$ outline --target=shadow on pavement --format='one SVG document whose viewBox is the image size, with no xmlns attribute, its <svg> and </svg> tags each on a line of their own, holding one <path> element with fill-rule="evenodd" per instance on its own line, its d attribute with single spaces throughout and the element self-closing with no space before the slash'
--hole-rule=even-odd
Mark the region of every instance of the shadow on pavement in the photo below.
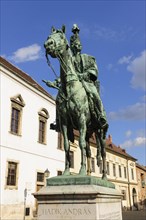
<svg viewBox="0 0 146 220">
<path fill-rule="evenodd" d="M 146 220 L 146 210 L 143 210 L 139 211 L 128 211 L 122 212 L 123 220 Z"/>
</svg>

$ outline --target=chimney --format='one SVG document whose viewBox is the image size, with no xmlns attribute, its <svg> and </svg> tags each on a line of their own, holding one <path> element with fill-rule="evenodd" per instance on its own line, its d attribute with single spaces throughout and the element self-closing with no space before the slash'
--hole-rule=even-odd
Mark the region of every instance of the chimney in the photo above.
<svg viewBox="0 0 146 220">
<path fill-rule="evenodd" d="M 109 144 L 112 144 L 112 136 L 110 135 L 108 135 Z"/>
<path fill-rule="evenodd" d="M 122 149 L 122 152 L 126 153 L 126 150 L 124 149 Z"/>
</svg>

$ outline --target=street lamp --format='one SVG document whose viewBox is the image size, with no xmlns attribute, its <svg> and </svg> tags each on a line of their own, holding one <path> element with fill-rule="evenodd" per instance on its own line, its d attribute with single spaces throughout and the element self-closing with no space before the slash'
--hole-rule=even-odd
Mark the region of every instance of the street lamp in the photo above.
<svg viewBox="0 0 146 220">
<path fill-rule="evenodd" d="M 25 220 L 25 216 L 26 208 L 26 202 L 27 192 L 27 188 L 25 188 L 24 191 L 24 218 L 23 219 Z"/>
<path fill-rule="evenodd" d="M 47 179 L 50 175 L 50 171 L 47 169 L 49 168 L 47 168 L 44 173 L 45 181 L 45 187 L 47 184 Z"/>
</svg>

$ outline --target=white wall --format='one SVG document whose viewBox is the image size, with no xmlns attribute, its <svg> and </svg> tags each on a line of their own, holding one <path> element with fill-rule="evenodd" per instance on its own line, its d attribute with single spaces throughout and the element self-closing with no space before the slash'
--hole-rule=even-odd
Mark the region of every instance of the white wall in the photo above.
<svg viewBox="0 0 146 220">
<path fill-rule="evenodd" d="M 0 93 L 1 106 L 0 110 L 1 134 L 0 142 L 1 150 L 1 195 L 2 211 L 4 215 L 2 219 L 15 219 L 18 214 L 14 213 L 14 204 L 17 211 L 16 205 L 19 205 L 18 212 L 19 212 L 19 219 L 20 217 L 22 220 L 23 214 L 24 190 L 27 186 L 28 190 L 26 204 L 31 207 L 33 207 L 35 200 L 32 195 L 36 190 L 36 177 L 37 171 L 44 172 L 47 167 L 50 172 L 50 176 L 57 176 L 57 170 L 64 170 L 64 151 L 59 150 L 57 149 L 58 143 L 58 135 L 56 131 L 50 130 L 50 123 L 54 122 L 56 115 L 55 102 L 47 96 L 43 94 L 36 89 L 32 87 L 27 83 L 20 79 L 9 71 L 2 67 L 0 74 L 1 79 L 0 83 L 1 89 Z M 23 107 L 22 122 L 22 134 L 21 136 L 10 134 L 11 109 L 11 102 L 10 98 L 16 96 L 17 94 L 21 95 L 26 105 Z M 18 162 L 19 171 L 18 174 L 18 189 L 5 189 L 6 179 L 6 169 L 7 161 L 13 161 L 11 160 Z M 46 145 L 38 143 L 38 132 L 39 126 L 38 113 L 43 107 L 48 111 L 49 115 L 47 122 L 47 143 Z"/>
</svg>

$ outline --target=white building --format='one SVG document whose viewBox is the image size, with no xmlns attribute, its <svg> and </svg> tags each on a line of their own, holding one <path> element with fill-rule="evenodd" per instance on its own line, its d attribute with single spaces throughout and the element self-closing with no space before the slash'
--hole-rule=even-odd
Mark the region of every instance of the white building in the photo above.
<svg viewBox="0 0 146 220">
<path fill-rule="evenodd" d="M 3 220 L 19 220 L 24 219 L 25 214 L 25 220 L 32 220 L 36 214 L 37 204 L 32 194 L 45 185 L 45 178 L 44 171 L 48 169 L 50 173 L 50 177 L 60 175 L 64 171 L 65 157 L 63 146 L 62 136 L 51 130 L 50 129 L 50 124 L 55 120 L 56 112 L 55 100 L 28 75 L 4 59 L 0 57 L 0 82 L 1 86 L 0 97 L 1 102 L 0 115 L 0 130 L 1 164 L 1 215 Z M 109 136 L 107 140 L 107 165 L 108 179 L 115 184 L 116 188 L 123 193 L 123 197 L 122 204 L 123 208 L 130 208 L 134 209 L 136 207 L 138 200 L 137 176 L 136 175 L 136 159 L 129 155 L 122 149 L 113 144 L 111 136 Z M 76 132 L 76 137 L 74 145 L 71 142 L 71 150 L 72 166 L 70 171 L 75 174 L 79 172 L 81 155 L 80 149 L 78 146 L 78 136 Z M 91 138 L 92 171 L 92 175 L 99 177 L 102 177 L 102 167 L 96 167 L 96 149 L 95 140 Z"/>
<path fill-rule="evenodd" d="M 45 183 L 44 171 L 48 169 L 50 173 L 50 176 L 56 176 L 58 171 L 64 169 L 64 152 L 58 149 L 58 134 L 50 129 L 50 125 L 55 119 L 56 114 L 55 107 L 55 102 L 53 98 L 28 75 L 8 62 L 0 56 L 0 82 L 1 86 L 0 97 L 1 102 L 0 113 L 0 136 L 1 158 L 1 213 L 2 219 L 19 220 L 23 219 L 25 213 L 25 219 L 32 219 L 32 217 L 35 213 L 37 204 L 32 194 L 42 187 Z"/>
</svg>

